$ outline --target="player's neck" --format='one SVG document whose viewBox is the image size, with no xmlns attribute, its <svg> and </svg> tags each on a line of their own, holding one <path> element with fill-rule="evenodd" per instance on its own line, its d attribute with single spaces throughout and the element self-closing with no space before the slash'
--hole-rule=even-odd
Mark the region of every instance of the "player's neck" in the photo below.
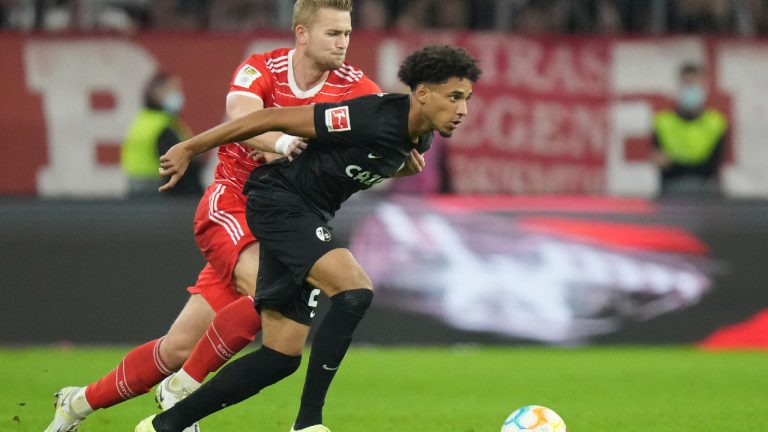
<svg viewBox="0 0 768 432">
<path fill-rule="evenodd" d="M 424 116 L 421 111 L 421 105 L 414 102 L 412 94 L 411 97 L 411 101 L 408 119 L 408 133 L 413 142 L 417 142 L 419 138 L 423 135 L 434 131 L 429 122 Z"/>
<path fill-rule="evenodd" d="M 304 53 L 297 50 L 294 53 L 292 60 L 293 73 L 295 82 L 301 91 L 306 91 L 313 88 L 326 80 L 330 72 L 321 68 L 305 55 Z"/>
</svg>

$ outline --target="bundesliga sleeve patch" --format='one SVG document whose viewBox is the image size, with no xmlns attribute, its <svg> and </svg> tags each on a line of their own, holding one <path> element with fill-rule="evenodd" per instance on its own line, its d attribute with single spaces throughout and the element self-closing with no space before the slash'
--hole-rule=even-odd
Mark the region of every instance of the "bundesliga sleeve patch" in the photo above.
<svg viewBox="0 0 768 432">
<path fill-rule="evenodd" d="M 253 82 L 262 75 L 257 69 L 249 65 L 244 65 L 240 70 L 236 76 L 234 80 L 234 84 L 241 87 L 250 87 Z"/>
<path fill-rule="evenodd" d="M 325 121 L 329 132 L 338 132 L 351 130 L 348 106 L 343 106 L 327 109 L 325 112 Z"/>
</svg>

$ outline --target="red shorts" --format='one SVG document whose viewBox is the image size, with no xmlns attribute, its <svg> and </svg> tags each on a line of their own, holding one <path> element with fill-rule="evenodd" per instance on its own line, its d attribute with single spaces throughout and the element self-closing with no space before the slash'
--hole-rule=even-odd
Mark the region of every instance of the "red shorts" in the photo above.
<svg viewBox="0 0 768 432">
<path fill-rule="evenodd" d="M 194 286 L 187 288 L 190 294 L 201 294 L 216 312 L 242 296 L 236 290 L 233 274 L 240 252 L 251 243 L 257 241 L 247 226 L 245 208 L 246 197 L 234 187 L 214 183 L 209 186 L 201 200 L 196 212 L 194 220 L 195 239 L 207 263 Z"/>
</svg>

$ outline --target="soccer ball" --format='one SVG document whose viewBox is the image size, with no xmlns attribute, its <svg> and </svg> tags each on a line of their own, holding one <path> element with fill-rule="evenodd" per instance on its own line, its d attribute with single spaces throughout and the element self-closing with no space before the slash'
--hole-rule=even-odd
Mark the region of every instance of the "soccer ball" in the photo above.
<svg viewBox="0 0 768 432">
<path fill-rule="evenodd" d="M 501 428 L 501 432 L 566 432 L 566 426 L 563 420 L 557 413 L 550 409 L 542 406 L 534 405 L 528 405 L 520 408 L 513 412 L 506 420 Z"/>
</svg>

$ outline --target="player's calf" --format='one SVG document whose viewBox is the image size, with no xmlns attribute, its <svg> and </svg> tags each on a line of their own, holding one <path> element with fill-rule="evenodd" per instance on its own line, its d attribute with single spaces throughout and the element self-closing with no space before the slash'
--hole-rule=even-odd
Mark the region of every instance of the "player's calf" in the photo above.
<svg viewBox="0 0 768 432">
<path fill-rule="evenodd" d="M 312 431 L 311 426 L 321 426 L 322 420 L 322 410 L 327 392 L 352 340 L 352 335 L 373 300 L 373 290 L 365 288 L 344 291 L 331 297 L 331 307 L 320 325 L 313 341 L 299 413 L 293 429 Z"/>
</svg>

